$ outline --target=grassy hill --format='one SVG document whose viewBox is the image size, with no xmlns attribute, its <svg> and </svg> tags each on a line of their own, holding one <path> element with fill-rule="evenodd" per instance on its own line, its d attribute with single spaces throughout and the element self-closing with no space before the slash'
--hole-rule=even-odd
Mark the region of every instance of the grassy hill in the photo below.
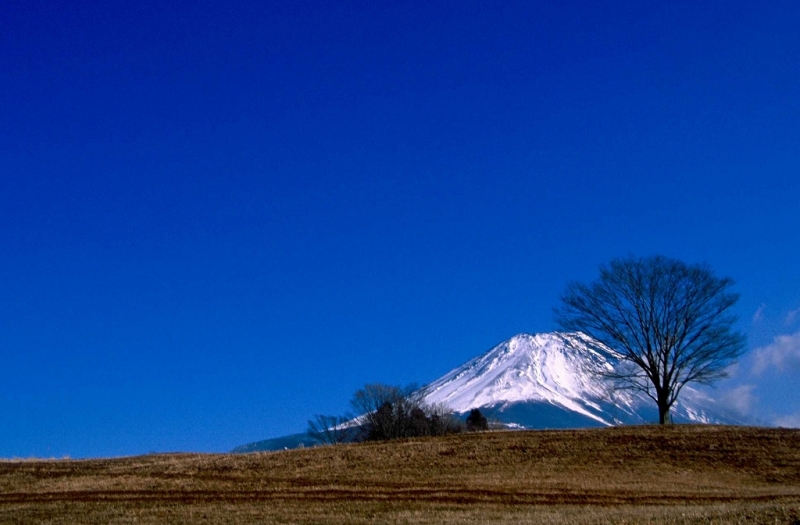
<svg viewBox="0 0 800 525">
<path fill-rule="evenodd" d="M 242 455 L 173 454 L 102 460 L 0 461 L 0 523 L 348 523 L 468 524 L 475 523 L 771 523 L 800 524 L 800 430 L 702 426 L 647 427 L 562 431 L 493 432 L 393 442 L 349 445 Z"/>
</svg>

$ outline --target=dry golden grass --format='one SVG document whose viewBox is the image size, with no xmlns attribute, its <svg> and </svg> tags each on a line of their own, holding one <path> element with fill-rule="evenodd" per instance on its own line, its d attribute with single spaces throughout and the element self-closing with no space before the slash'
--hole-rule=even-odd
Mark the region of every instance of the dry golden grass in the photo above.
<svg viewBox="0 0 800 525">
<path fill-rule="evenodd" d="M 565 431 L 499 432 L 244 455 L 175 454 L 101 460 L 0 461 L 0 523 L 100 523 L 277 523 L 390 524 L 565 523 L 775 523 L 800 525 L 800 430 L 702 426 L 674 426 Z"/>
</svg>

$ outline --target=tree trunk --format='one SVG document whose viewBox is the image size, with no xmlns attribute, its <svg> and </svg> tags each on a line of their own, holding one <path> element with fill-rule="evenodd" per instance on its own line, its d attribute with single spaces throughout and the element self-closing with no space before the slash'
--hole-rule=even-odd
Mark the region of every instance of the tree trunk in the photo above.
<svg viewBox="0 0 800 525">
<path fill-rule="evenodd" d="M 659 424 L 662 425 L 671 424 L 670 411 L 670 407 L 664 402 L 658 402 L 659 418 Z"/>
</svg>

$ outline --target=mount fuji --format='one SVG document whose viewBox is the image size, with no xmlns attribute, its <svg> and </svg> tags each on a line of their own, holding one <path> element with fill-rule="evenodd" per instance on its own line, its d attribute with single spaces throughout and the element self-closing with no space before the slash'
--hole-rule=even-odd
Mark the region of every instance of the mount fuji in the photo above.
<svg viewBox="0 0 800 525">
<path fill-rule="evenodd" d="M 598 369 L 614 370 L 615 352 L 601 345 L 582 333 L 555 332 L 534 335 L 520 334 L 496 346 L 424 387 L 421 392 L 425 403 L 445 405 L 455 412 L 463 414 L 476 407 L 508 426 L 534 429 L 591 427 L 658 422 L 658 417 L 654 402 L 642 392 L 623 390 L 612 391 L 591 372 Z M 715 423 L 740 423 L 729 416 L 709 396 L 687 385 L 672 410 L 672 420 L 676 422 Z"/>
<path fill-rule="evenodd" d="M 613 370 L 616 353 L 581 333 L 554 332 L 533 335 L 519 334 L 446 374 L 416 392 L 424 403 L 443 405 L 462 416 L 476 407 L 491 419 L 508 428 L 541 429 L 558 429 L 653 423 L 659 421 L 655 403 L 643 393 L 629 390 L 611 391 L 593 372 L 599 368 Z M 729 415 L 708 396 L 699 390 L 686 386 L 672 409 L 671 417 L 674 422 L 695 423 L 738 424 L 742 423 Z M 315 442 L 306 434 L 296 434 L 236 447 L 233 452 L 247 452 L 308 446 Z"/>
</svg>

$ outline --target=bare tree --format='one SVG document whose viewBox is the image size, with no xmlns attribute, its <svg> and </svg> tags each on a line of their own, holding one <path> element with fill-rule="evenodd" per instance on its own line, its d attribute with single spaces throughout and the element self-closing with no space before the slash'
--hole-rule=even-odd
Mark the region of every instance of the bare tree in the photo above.
<svg viewBox="0 0 800 525">
<path fill-rule="evenodd" d="M 307 434 L 319 443 L 325 445 L 333 445 L 351 441 L 354 433 L 354 430 L 347 417 L 324 415 L 316 415 L 313 419 L 308 421 L 308 427 Z"/>
<path fill-rule="evenodd" d="M 401 424 L 407 414 L 416 406 L 412 398 L 415 388 L 412 384 L 405 388 L 397 386 L 377 383 L 371 383 L 356 391 L 351 400 L 351 406 L 358 417 L 359 424 L 361 431 L 360 440 L 382 440 L 403 437 L 403 429 Z"/>
<path fill-rule="evenodd" d="M 745 336 L 733 329 L 737 318 L 729 312 L 740 296 L 729 291 L 734 282 L 728 278 L 717 278 L 706 264 L 690 266 L 680 261 L 660 256 L 638 259 L 632 257 L 614 260 L 607 266 L 600 266 L 600 278 L 589 284 L 573 282 L 567 285 L 560 307 L 555 309 L 556 321 L 563 329 L 583 332 L 616 352 L 617 366 L 612 370 L 599 370 L 598 374 L 612 381 L 617 387 L 641 391 L 654 400 L 658 408 L 660 425 L 668 422 L 670 410 L 685 385 L 691 383 L 709 384 L 725 375 L 725 369 L 743 353 Z"/>
<path fill-rule="evenodd" d="M 358 422 L 361 434 L 358 439 L 363 440 L 380 440 L 439 435 L 460 432 L 463 426 L 462 422 L 455 417 L 450 409 L 443 405 L 428 405 L 423 402 L 422 392 L 413 385 L 402 387 L 380 384 L 368 384 L 355 393 L 351 402 L 352 408 L 359 416 L 353 419 Z"/>
<path fill-rule="evenodd" d="M 370 383 L 355 392 L 351 401 L 351 406 L 356 414 L 361 414 L 368 416 L 379 409 L 383 405 L 387 403 L 392 404 L 406 404 L 411 402 L 415 397 L 416 386 L 412 384 L 405 387 L 375 383 Z"/>
<path fill-rule="evenodd" d="M 465 428 L 465 423 L 455 415 L 453 411 L 443 403 L 436 403 L 428 405 L 422 405 L 429 420 L 429 434 L 435 436 L 461 433 Z"/>
</svg>

